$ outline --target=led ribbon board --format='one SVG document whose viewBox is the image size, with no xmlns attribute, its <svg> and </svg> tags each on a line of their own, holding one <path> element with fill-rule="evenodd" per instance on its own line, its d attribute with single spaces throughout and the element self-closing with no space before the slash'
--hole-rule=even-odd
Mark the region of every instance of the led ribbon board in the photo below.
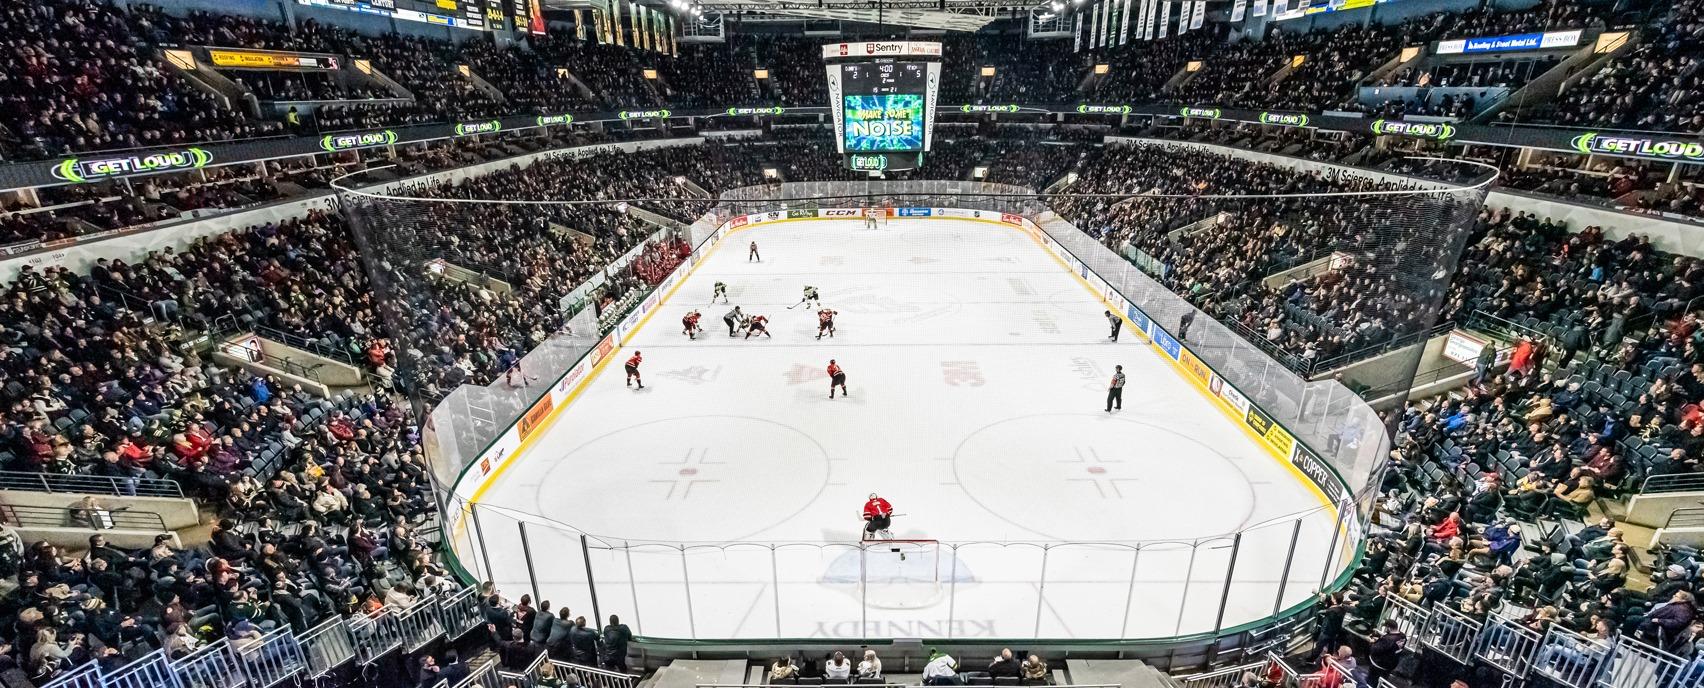
<svg viewBox="0 0 1704 688">
<path fill-rule="evenodd" d="M 1589 132 L 1572 137 L 1571 144 L 1573 149 L 1586 154 L 1606 154 L 1639 157 L 1673 161 L 1704 162 L 1704 142 L 1688 141 Z"/>
<path fill-rule="evenodd" d="M 203 168 L 213 160 L 213 155 L 204 149 L 191 147 L 183 150 L 154 152 L 136 155 L 111 156 L 95 158 L 66 158 L 53 166 L 51 173 L 55 178 L 74 183 L 80 183 L 145 174 Z"/>
</svg>

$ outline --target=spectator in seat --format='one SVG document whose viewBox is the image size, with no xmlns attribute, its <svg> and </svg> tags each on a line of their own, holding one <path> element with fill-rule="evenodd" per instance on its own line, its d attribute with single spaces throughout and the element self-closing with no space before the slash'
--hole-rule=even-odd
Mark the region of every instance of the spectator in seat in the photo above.
<svg viewBox="0 0 1704 688">
<path fill-rule="evenodd" d="M 1654 607 L 1646 616 L 1639 629 L 1641 636 L 1647 641 L 1672 653 L 1690 641 L 1685 632 L 1697 617 L 1697 610 L 1693 594 L 1686 591 L 1679 591 L 1674 593 L 1667 603 Z"/>
<path fill-rule="evenodd" d="M 961 685 L 962 681 L 957 672 L 957 662 L 952 656 L 932 648 L 929 659 L 924 668 L 922 673 L 924 685 L 937 686 Z"/>
<path fill-rule="evenodd" d="M 823 680 L 831 682 L 845 683 L 849 681 L 853 667 L 851 663 L 845 656 L 843 652 L 836 650 L 828 661 L 823 664 Z"/>
<path fill-rule="evenodd" d="M 883 675 L 882 663 L 874 650 L 866 649 L 858 667 L 858 677 L 862 679 L 881 678 Z"/>
<path fill-rule="evenodd" d="M 222 519 L 213 526 L 210 547 L 215 556 L 225 560 L 239 563 L 244 562 L 254 554 L 252 544 L 235 532 L 236 524 L 230 519 Z"/>
<path fill-rule="evenodd" d="M 1048 684 L 1051 680 L 1047 663 L 1036 655 L 1031 653 L 1022 664 L 1021 680 L 1027 684 Z"/>
<path fill-rule="evenodd" d="M 1016 659 L 1009 648 L 1005 648 L 989 665 L 987 672 L 990 677 L 998 679 L 1004 677 L 1016 678 L 1021 676 L 1022 671 L 1020 665 L 1020 661 Z"/>
<path fill-rule="evenodd" d="M 790 657 L 779 657 L 770 666 L 768 672 L 768 682 L 773 683 L 796 678 L 797 670 Z"/>
</svg>

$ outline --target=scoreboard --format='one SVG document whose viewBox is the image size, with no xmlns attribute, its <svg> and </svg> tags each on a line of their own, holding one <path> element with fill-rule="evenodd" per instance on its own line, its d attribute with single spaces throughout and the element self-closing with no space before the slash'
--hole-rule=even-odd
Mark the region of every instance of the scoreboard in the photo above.
<svg viewBox="0 0 1704 688">
<path fill-rule="evenodd" d="M 825 45 L 824 53 L 829 59 L 852 58 L 827 64 L 832 110 L 834 114 L 837 147 L 850 169 L 873 172 L 909 170 L 922 166 L 923 154 L 930 149 L 935 102 L 940 76 L 940 62 L 922 59 L 940 54 L 938 43 L 891 42 Z"/>
<path fill-rule="evenodd" d="M 544 33 L 545 24 L 542 13 L 541 0 L 294 0 L 297 4 L 385 16 L 397 19 L 474 30 L 491 31 L 512 30 L 518 33 Z"/>
</svg>

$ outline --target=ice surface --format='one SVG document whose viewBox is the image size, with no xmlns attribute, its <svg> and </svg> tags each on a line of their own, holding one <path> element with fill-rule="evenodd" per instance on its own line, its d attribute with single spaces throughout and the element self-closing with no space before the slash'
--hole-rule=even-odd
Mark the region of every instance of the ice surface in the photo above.
<svg viewBox="0 0 1704 688">
<path fill-rule="evenodd" d="M 1293 538 L 1297 545 L 1282 606 L 1298 603 L 1319 586 L 1331 542 L 1332 516 L 1309 489 L 1127 329 L 1113 344 L 1097 296 L 1033 239 L 1010 227 L 981 221 L 898 220 L 872 231 L 856 220 L 764 224 L 728 236 L 612 359 L 643 351 L 645 390 L 625 387 L 620 365 L 610 364 L 480 499 L 478 527 L 458 541 L 471 567 L 513 595 L 530 590 L 591 617 L 584 532 L 601 613 L 618 613 L 643 636 L 706 638 L 875 637 L 1141 638 L 1213 630 L 1272 614 Z M 894 502 L 898 537 L 939 540 L 928 568 L 859 546 L 860 506 L 872 491 Z M 721 317 L 735 305 L 770 318 L 771 339 L 729 338 Z M 824 306 L 840 311 L 837 336 L 818 341 L 814 308 L 796 304 L 806 284 L 820 288 Z M 1112 366 L 1123 365 L 1129 381 L 1121 411 L 1103 411 Z M 829 400 L 826 366 L 834 358 L 847 372 L 851 397 Z M 681 334 L 681 317 L 697 308 L 707 330 L 694 341 Z M 716 281 L 728 282 L 731 304 L 707 304 Z M 748 262 L 747 244 L 756 240 L 763 262 Z"/>
</svg>

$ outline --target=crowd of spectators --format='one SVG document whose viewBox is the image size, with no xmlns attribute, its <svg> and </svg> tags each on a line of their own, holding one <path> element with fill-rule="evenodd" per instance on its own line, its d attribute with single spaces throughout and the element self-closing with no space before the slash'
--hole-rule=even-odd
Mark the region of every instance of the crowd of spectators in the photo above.
<svg viewBox="0 0 1704 688">
<path fill-rule="evenodd" d="M 1263 340 L 1301 365 L 1360 350 L 1426 326 L 1423 290 L 1414 288 L 1394 247 L 1415 239 L 1419 230 L 1395 219 L 1396 208 L 1369 195 L 1356 202 L 1317 194 L 1394 191 L 1404 188 L 1363 178 L 1300 172 L 1287 166 L 1231 160 L 1226 154 L 1160 145 L 1105 147 L 1082 164 L 1080 181 L 1067 191 L 1080 195 L 1053 204 L 1059 213 L 1127 258 L 1147 257 L 1163 284 L 1217 318 L 1239 324 L 1252 339 Z M 1348 268 L 1272 287 L 1262 278 L 1335 252 L 1353 256 Z M 1404 247 L 1409 256 L 1432 249 L 1416 241 Z M 1258 197 L 1255 201 L 1214 195 Z"/>
<path fill-rule="evenodd" d="M 1644 30 L 1650 33 L 1637 45 L 1560 94 L 1552 107 L 1533 117 L 1539 121 L 1568 125 L 1663 131 L 1695 131 L 1704 126 L 1704 109 L 1701 105 L 1699 67 L 1704 48 L 1704 2 L 1685 0 L 1673 3 L 1669 12 L 1657 15 Z"/>
<path fill-rule="evenodd" d="M 24 4 L 9 4 L 0 15 L 0 32 L 9 37 L 9 68 L 0 71 L 0 127 L 11 135 L 0 137 L 0 158 L 33 158 L 75 151 L 127 148 L 256 137 L 277 133 L 282 127 L 276 122 L 251 120 L 242 113 L 223 106 L 211 95 L 183 86 L 142 39 L 162 15 L 143 6 L 126 12 L 99 0 L 46 0 Z"/>
</svg>

